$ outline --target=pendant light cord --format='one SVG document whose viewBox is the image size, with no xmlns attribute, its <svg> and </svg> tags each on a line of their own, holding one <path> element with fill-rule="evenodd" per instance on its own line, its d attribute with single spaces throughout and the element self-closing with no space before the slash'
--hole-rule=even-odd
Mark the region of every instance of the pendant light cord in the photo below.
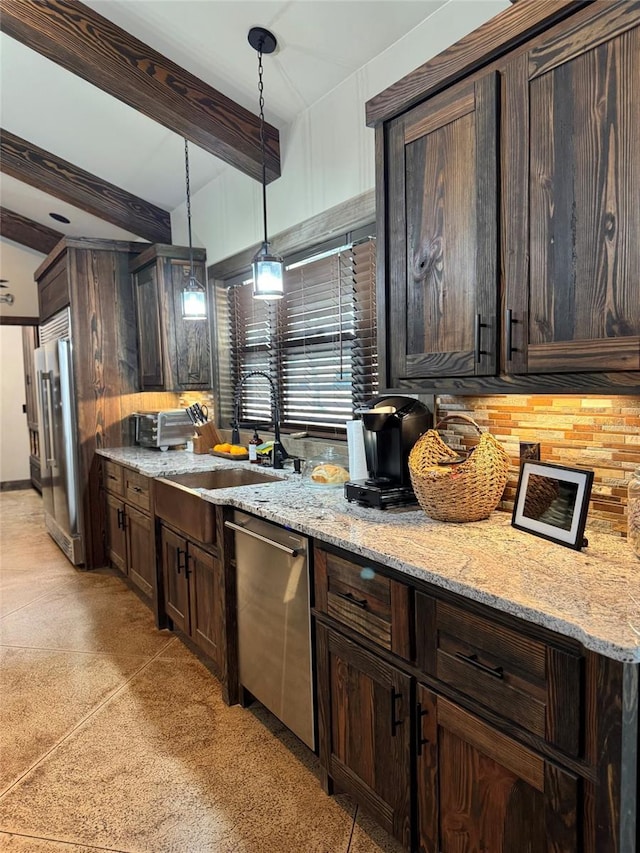
<svg viewBox="0 0 640 853">
<path fill-rule="evenodd" d="M 186 185 L 186 197 L 187 211 L 188 233 L 189 253 L 190 275 L 190 283 L 194 278 L 193 251 L 192 244 L 191 213 L 190 184 L 189 156 L 188 151 L 188 141 L 186 136 L 184 140 L 185 146 L 185 163 Z"/>
<path fill-rule="evenodd" d="M 259 47 L 258 54 L 258 78 L 260 130 L 260 141 L 262 160 L 262 185 L 263 207 L 264 241 L 265 247 L 268 242 L 267 232 L 267 213 L 266 190 L 266 160 L 265 143 L 264 120 L 263 72 L 262 55 L 262 46 Z"/>
</svg>

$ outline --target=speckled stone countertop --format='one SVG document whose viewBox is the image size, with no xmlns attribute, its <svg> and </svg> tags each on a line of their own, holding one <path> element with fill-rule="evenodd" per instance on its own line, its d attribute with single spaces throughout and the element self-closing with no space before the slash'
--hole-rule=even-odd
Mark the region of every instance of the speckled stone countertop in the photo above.
<svg viewBox="0 0 640 853">
<path fill-rule="evenodd" d="M 283 478 L 282 482 L 200 492 L 205 499 L 214 503 L 236 507 L 381 563 L 404 573 L 578 640 L 592 650 L 621 661 L 640 662 L 640 563 L 625 540 L 587 529 L 589 544 L 580 553 L 513 528 L 507 513 L 495 512 L 486 521 L 457 525 L 433 521 L 418 509 L 373 510 L 346 502 L 341 489 L 318 488 L 304 482 L 294 472 L 265 470 Z M 178 451 L 161 452 L 135 447 L 98 451 L 104 456 L 152 477 L 224 467 L 249 467 L 249 463 Z"/>
</svg>

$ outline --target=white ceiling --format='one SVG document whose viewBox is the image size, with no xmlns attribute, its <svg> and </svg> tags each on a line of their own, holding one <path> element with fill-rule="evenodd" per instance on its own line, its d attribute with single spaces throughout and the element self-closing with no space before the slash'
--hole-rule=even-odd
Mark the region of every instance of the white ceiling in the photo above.
<svg viewBox="0 0 640 853">
<path fill-rule="evenodd" d="M 448 0 L 85 0 L 87 5 L 257 115 L 257 56 L 246 40 L 251 26 L 267 26 L 278 38 L 278 51 L 264 58 L 265 112 L 267 121 L 282 128 L 358 69 L 423 21 Z M 170 212 L 185 201 L 184 144 L 182 138 L 7 36 L 0 33 L 0 83 L 1 127 L 97 176 Z M 120 239 L 139 238 L 11 178 L 0 174 L 1 205 L 68 235 Z M 191 189 L 194 194 L 227 166 L 212 155 L 190 144 Z M 57 224 L 47 215 L 54 210 L 72 219 L 70 225 Z"/>
</svg>

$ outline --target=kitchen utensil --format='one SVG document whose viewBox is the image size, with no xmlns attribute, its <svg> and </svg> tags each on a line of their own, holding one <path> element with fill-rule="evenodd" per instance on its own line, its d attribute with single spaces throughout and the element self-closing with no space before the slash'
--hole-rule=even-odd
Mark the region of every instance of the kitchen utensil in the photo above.
<svg viewBox="0 0 640 853">
<path fill-rule="evenodd" d="M 208 406 L 197 403 L 194 403 L 193 406 L 199 419 L 198 423 L 203 424 L 208 421 Z"/>
</svg>

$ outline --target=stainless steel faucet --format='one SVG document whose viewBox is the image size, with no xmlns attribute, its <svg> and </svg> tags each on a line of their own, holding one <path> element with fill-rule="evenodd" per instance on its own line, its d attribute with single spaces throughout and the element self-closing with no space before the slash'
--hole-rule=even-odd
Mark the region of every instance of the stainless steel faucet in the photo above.
<svg viewBox="0 0 640 853">
<path fill-rule="evenodd" d="M 241 394 L 243 386 L 248 379 L 258 376 L 265 378 L 269 382 L 271 396 L 272 418 L 274 426 L 274 441 L 272 455 L 272 465 L 274 469 L 282 469 L 284 461 L 290 457 L 280 441 L 280 415 L 275 386 L 270 376 L 264 371 L 256 370 L 245 374 L 237 383 L 234 390 L 234 414 L 232 436 L 232 444 L 239 444 L 240 440 L 239 429 Z"/>
</svg>

